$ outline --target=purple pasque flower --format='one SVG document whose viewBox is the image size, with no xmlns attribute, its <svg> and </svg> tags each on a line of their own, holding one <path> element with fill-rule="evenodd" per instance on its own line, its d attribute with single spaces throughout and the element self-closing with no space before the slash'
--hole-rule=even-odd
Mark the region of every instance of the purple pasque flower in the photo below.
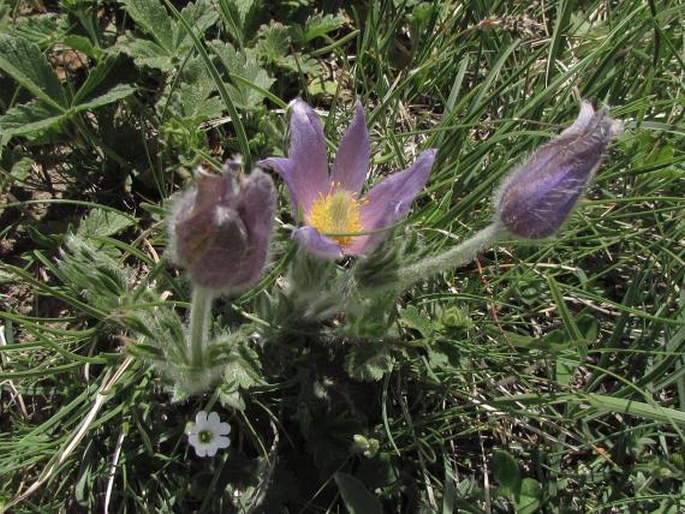
<svg viewBox="0 0 685 514">
<path fill-rule="evenodd" d="M 369 136 L 362 106 L 357 101 L 353 119 L 343 137 L 329 174 L 325 135 L 320 120 L 311 107 L 300 98 L 291 102 L 290 137 L 290 150 L 287 158 L 275 157 L 264 159 L 258 164 L 275 170 L 283 177 L 289 190 L 293 210 L 303 226 L 295 230 L 294 237 L 299 244 L 320 257 L 337 259 L 345 255 L 356 255 L 369 252 L 383 237 L 382 231 L 407 214 L 412 201 L 425 185 L 435 158 L 436 150 L 430 149 L 422 152 L 412 166 L 387 178 L 361 196 L 361 191 L 368 171 L 370 152 Z"/>
<path fill-rule="evenodd" d="M 525 163 L 511 172 L 504 181 L 495 200 L 496 220 L 512 234 L 523 238 L 536 239 L 551 236 L 564 222 L 597 168 L 610 141 L 622 132 L 623 126 L 621 121 L 612 119 L 606 106 L 595 112 L 589 101 L 583 101 L 578 117 L 573 124 L 552 141 L 537 149 Z"/>
<path fill-rule="evenodd" d="M 187 270 L 194 285 L 217 291 L 236 291 L 244 288 L 260 278 L 266 263 L 276 207 L 276 192 L 272 179 L 258 168 L 236 180 L 235 171 L 240 163 L 228 161 L 219 175 L 209 173 L 200 167 L 196 172 L 196 185 L 183 193 L 174 205 L 168 224 L 170 245 L 169 252 L 173 261 Z"/>
</svg>

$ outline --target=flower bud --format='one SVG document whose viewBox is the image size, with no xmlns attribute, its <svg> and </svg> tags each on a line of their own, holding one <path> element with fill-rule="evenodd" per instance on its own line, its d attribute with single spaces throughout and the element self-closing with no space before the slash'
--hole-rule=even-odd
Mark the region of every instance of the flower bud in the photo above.
<svg viewBox="0 0 685 514">
<path fill-rule="evenodd" d="M 556 138 L 540 148 L 521 166 L 510 173 L 501 186 L 495 202 L 496 212 L 496 221 L 514 235 L 525 238 L 536 239 L 550 236 L 558 230 L 565 220 L 586 186 L 592 178 L 610 141 L 622 132 L 622 122 L 611 118 L 606 106 L 595 112 L 589 102 L 583 100 L 577 120 Z"/>
<path fill-rule="evenodd" d="M 210 174 L 201 168 L 196 171 L 196 185 L 183 193 L 175 204 L 168 223 L 171 260 L 188 271 L 194 285 L 217 291 L 232 291 L 241 289 L 253 283 L 261 276 L 266 263 L 276 206 L 276 192 L 271 177 L 257 169 L 237 181 L 233 170 L 237 167 L 235 162 L 227 162 L 221 175 Z"/>
</svg>

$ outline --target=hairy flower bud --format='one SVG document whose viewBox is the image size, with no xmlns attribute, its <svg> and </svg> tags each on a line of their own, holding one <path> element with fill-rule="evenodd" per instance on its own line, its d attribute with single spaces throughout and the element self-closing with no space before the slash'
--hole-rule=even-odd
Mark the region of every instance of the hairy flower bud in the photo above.
<svg viewBox="0 0 685 514">
<path fill-rule="evenodd" d="M 194 284 L 214 291 L 236 291 L 249 285 L 260 277 L 266 264 L 270 238 L 276 207 L 276 192 L 272 179 L 258 168 L 237 181 L 233 171 L 236 167 L 235 163 L 227 162 L 221 175 L 209 174 L 200 167 L 196 173 L 196 185 L 183 193 L 174 206 L 168 225 L 171 257 L 174 262 L 188 271 Z"/>
<path fill-rule="evenodd" d="M 510 173 L 503 183 L 495 200 L 496 222 L 502 225 L 512 234 L 524 238 L 535 239 L 551 236 L 564 222 L 586 186 L 592 178 L 610 141 L 622 132 L 622 123 L 611 118 L 606 105 L 596 112 L 588 101 L 583 101 L 576 121 L 556 138 L 540 148 L 522 165 Z"/>
</svg>

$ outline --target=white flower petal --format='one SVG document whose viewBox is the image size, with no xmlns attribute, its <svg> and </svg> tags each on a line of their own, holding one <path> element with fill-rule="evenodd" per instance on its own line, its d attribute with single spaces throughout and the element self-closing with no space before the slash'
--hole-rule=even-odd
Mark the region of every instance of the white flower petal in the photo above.
<svg viewBox="0 0 685 514">
<path fill-rule="evenodd" d="M 229 434 L 231 432 L 231 428 L 229 424 L 230 423 L 223 422 L 221 424 L 220 422 L 216 429 L 217 434 L 221 436 L 225 436 Z"/>
<path fill-rule="evenodd" d="M 208 446 L 200 444 L 194 448 L 195 452 L 198 457 L 203 457 L 208 456 L 209 452 L 208 450 Z"/>
<path fill-rule="evenodd" d="M 200 441 L 197 433 L 191 433 L 188 437 L 188 441 L 190 445 L 196 448 L 202 444 Z"/>
<path fill-rule="evenodd" d="M 201 410 L 203 411 L 200 411 L 196 414 L 195 419 L 196 425 L 200 425 L 200 429 L 206 425 L 207 423 L 207 415 L 206 411 Z"/>
<path fill-rule="evenodd" d="M 219 447 L 215 444 L 210 443 L 210 444 L 206 446 L 206 454 L 208 457 L 212 457 L 216 455 L 218 448 Z"/>
<path fill-rule="evenodd" d="M 216 427 L 221 423 L 219 415 L 215 412 L 214 411 L 210 412 L 207 418 L 208 426 L 214 431 L 216 431 Z"/>
<path fill-rule="evenodd" d="M 230 446 L 230 438 L 229 438 L 225 436 L 218 436 L 213 442 L 216 447 L 219 448 L 226 448 Z"/>
</svg>

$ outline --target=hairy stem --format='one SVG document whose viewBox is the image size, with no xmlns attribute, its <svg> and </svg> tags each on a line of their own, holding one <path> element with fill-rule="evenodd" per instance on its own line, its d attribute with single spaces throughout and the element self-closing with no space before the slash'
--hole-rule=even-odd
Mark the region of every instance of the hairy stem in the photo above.
<svg viewBox="0 0 685 514">
<path fill-rule="evenodd" d="M 398 284 L 403 290 L 422 280 L 429 278 L 433 275 L 463 266 L 474 260 L 477 255 L 487 247 L 491 246 L 505 231 L 499 223 L 492 223 L 462 243 L 442 253 L 398 269 Z"/>
<path fill-rule="evenodd" d="M 201 369 L 205 363 L 205 351 L 208 343 L 209 335 L 211 309 L 215 295 L 213 291 L 201 287 L 193 286 L 192 297 L 190 311 L 189 336 L 189 343 L 190 359 L 192 367 L 196 369 Z"/>
</svg>

